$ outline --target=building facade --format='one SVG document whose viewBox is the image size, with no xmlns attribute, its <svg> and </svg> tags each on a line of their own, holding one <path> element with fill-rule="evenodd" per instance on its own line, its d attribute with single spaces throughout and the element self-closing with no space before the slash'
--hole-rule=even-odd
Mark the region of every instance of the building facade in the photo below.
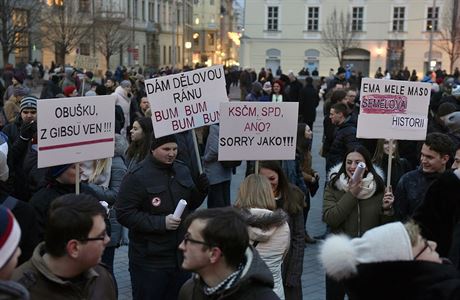
<svg viewBox="0 0 460 300">
<path fill-rule="evenodd" d="M 296 73 L 304 67 L 312 72 L 316 67 L 321 75 L 327 75 L 331 69 L 337 70 L 339 63 L 337 55 L 330 54 L 335 48 L 325 41 L 325 33 L 330 31 L 333 16 L 335 11 L 337 25 L 332 33 L 334 38 L 345 40 L 347 35 L 352 35 L 351 47 L 346 47 L 344 51 L 339 51 L 342 55 L 342 67 L 347 65 L 366 76 L 373 76 L 378 67 L 390 71 L 402 69 L 407 66 L 411 70 L 415 69 L 420 77 L 429 67 L 447 69 L 448 73 L 450 61 L 448 55 L 437 46 L 440 42 L 442 31 L 453 23 L 445 17 L 457 0 L 293 0 L 289 1 L 275 0 L 252 0 L 245 2 L 244 17 L 244 33 L 241 40 L 240 57 L 240 65 L 257 68 L 268 67 L 274 71 L 280 66 L 285 73 L 290 69 Z M 459 65 L 459 60 L 454 66 Z"/>
</svg>

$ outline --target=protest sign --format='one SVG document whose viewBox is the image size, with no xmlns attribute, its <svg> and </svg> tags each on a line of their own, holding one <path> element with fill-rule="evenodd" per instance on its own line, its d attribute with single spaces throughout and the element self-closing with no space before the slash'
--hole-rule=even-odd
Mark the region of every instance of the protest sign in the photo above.
<svg viewBox="0 0 460 300">
<path fill-rule="evenodd" d="M 229 160 L 290 160 L 295 159 L 296 136 L 297 132 L 298 103 L 294 102 L 230 102 L 221 104 L 220 111 L 219 148 L 218 160 L 222 161 Z"/>
<path fill-rule="evenodd" d="M 90 97 L 81 97 L 50 99 L 42 99 L 37 102 L 37 128 L 38 150 L 38 168 L 90 160 L 112 157 L 114 153 L 115 113 L 115 96 L 92 96 Z"/>
<path fill-rule="evenodd" d="M 75 64 L 73 65 L 77 68 L 80 68 L 88 71 L 91 70 L 96 70 L 98 65 L 98 61 L 97 57 L 86 56 L 82 55 L 77 55 L 75 59 Z"/>
<path fill-rule="evenodd" d="M 379 138 L 405 140 L 424 140 L 426 136 L 428 121 L 428 108 L 431 91 L 430 83 L 400 81 L 377 79 L 363 78 L 361 86 L 360 105 L 360 113 L 358 117 L 357 137 L 362 138 Z"/>
<path fill-rule="evenodd" d="M 155 135 L 159 137 L 192 129 L 206 125 L 214 124 L 219 122 L 219 103 L 228 101 L 225 85 L 224 71 L 222 66 L 213 66 L 208 68 L 204 68 L 193 71 L 156 78 L 145 81 L 145 88 L 152 112 L 152 119 Z"/>
</svg>

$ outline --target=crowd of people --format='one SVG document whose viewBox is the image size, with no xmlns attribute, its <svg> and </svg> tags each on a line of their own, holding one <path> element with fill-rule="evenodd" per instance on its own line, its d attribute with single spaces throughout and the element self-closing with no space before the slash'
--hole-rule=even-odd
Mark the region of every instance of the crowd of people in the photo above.
<svg viewBox="0 0 460 300">
<path fill-rule="evenodd" d="M 425 286 L 413 296 L 403 293 L 393 299 L 453 299 L 460 288 L 460 239 L 458 235 L 460 182 L 460 77 L 439 72 L 430 73 L 431 92 L 428 133 L 425 141 L 370 140 L 356 138 L 361 75 L 348 68 L 339 67 L 336 73 L 326 77 L 317 77 L 317 70 L 302 69 L 299 78 L 291 71 L 285 76 L 279 68 L 274 75 L 270 69 L 262 69 L 258 74 L 252 69 L 226 69 L 227 93 L 231 85 L 239 85 L 242 101 L 299 102 L 295 160 L 246 162 L 246 177 L 241 183 L 235 200 L 230 197 L 230 182 L 241 161 L 218 162 L 219 124 L 196 130 L 203 167 L 200 173 L 191 131 L 160 137 L 155 136 L 143 80 L 156 76 L 163 76 L 176 72 L 169 69 L 152 74 L 120 67 L 97 80 L 92 71 L 80 72 L 75 68 L 54 66 L 38 97 L 33 96 L 24 70 L 7 67 L 3 73 L 5 87 L 0 115 L 0 267 L 0 294 L 16 299 L 117 299 L 117 285 L 113 271 L 116 248 L 127 244 L 133 299 L 302 299 L 302 277 L 305 246 L 327 237 L 321 248 L 321 259 L 326 271 L 326 299 L 380 299 L 394 294 L 403 283 L 399 281 L 391 290 L 376 296 L 377 282 L 389 272 L 397 271 L 399 279 L 415 275 L 410 287 Z M 115 98 L 115 154 L 110 158 L 82 162 L 78 170 L 74 164 L 37 168 L 37 102 L 42 99 L 113 94 Z M 321 100 L 324 114 L 321 154 L 325 161 L 325 178 L 322 218 L 327 227 L 326 235 L 311 237 L 306 226 L 311 201 L 320 187 L 319 171 L 312 169 L 312 132 Z M 183 198 L 188 204 L 180 217 L 174 215 L 175 208 Z M 358 179 L 353 176 L 360 163 L 365 163 L 365 170 Z M 75 183 L 78 176 L 81 194 L 75 195 Z M 387 169 L 390 152 L 392 166 L 390 175 Z M 426 272 L 428 278 L 419 281 L 420 272 Z M 200 208 L 207 199 L 207 209 Z M 392 79 L 411 80 L 401 76 Z M 390 184 L 385 183 L 391 174 Z"/>
</svg>

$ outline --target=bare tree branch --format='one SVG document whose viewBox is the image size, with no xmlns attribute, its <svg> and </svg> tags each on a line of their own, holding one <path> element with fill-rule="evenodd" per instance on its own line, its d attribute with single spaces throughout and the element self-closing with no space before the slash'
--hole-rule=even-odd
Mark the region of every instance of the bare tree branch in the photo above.
<svg viewBox="0 0 460 300">
<path fill-rule="evenodd" d="M 448 55 L 450 63 L 449 64 L 449 68 L 450 74 L 452 74 L 455 62 L 460 58 L 460 32 L 459 27 L 457 21 L 459 17 L 458 14 L 458 4 L 457 0 L 449 0 L 445 3 L 444 10 L 444 14 L 442 20 L 442 24 L 440 30 L 438 34 L 439 38 L 435 43 L 435 46 Z"/>
<path fill-rule="evenodd" d="M 123 29 L 121 25 L 122 21 L 115 18 L 110 18 L 110 15 L 108 18 L 102 19 L 95 21 L 96 34 L 98 38 L 96 46 L 97 50 L 105 57 L 106 61 L 107 69 L 111 68 L 110 67 L 109 63 L 110 61 L 110 57 L 120 52 L 120 47 L 128 42 L 130 38 L 130 35 L 128 31 Z"/>
<path fill-rule="evenodd" d="M 359 46 L 359 42 L 355 38 L 355 34 L 351 30 L 351 19 L 349 15 L 345 16 L 342 11 L 339 15 L 335 9 L 334 10 L 329 17 L 322 31 L 323 38 L 324 44 L 323 49 L 329 54 L 337 58 L 341 66 L 343 62 L 343 52 L 348 49 L 355 48 Z"/>
</svg>

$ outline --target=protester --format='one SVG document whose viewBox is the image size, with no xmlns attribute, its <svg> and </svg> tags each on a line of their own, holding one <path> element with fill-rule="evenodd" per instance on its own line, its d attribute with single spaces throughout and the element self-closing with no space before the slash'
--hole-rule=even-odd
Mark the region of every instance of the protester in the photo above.
<svg viewBox="0 0 460 300">
<path fill-rule="evenodd" d="M 129 172 L 135 169 L 137 165 L 141 163 L 149 153 L 151 140 L 153 129 L 152 122 L 151 118 L 143 117 L 145 118 L 140 118 L 134 121 L 133 125 L 130 131 L 131 136 L 131 142 L 126 152 L 126 164 Z"/>
<path fill-rule="evenodd" d="M 288 222 L 291 235 L 289 251 L 283 262 L 282 269 L 282 274 L 285 296 L 286 300 L 295 299 L 302 299 L 302 287 L 301 278 L 303 270 L 303 263 L 305 243 L 303 216 L 303 209 L 305 201 L 305 195 L 297 186 L 290 184 L 280 165 L 274 161 L 264 161 L 260 163 L 259 175 L 266 176 L 271 185 L 277 208 L 282 208 L 288 214 L 289 218 Z"/>
<path fill-rule="evenodd" d="M 12 76 L 11 80 L 12 80 L 11 85 L 7 86 L 6 90 L 3 96 L 3 100 L 6 102 L 8 100 L 14 95 L 14 91 L 18 89 L 24 88 L 28 88 L 23 84 L 25 79 L 25 74 L 22 72 L 17 70 L 13 72 L 12 71 Z"/>
<path fill-rule="evenodd" d="M 274 280 L 274 291 L 280 299 L 285 300 L 282 278 L 281 265 L 286 254 L 289 248 L 290 238 L 290 231 L 287 222 L 287 215 L 282 209 L 277 209 L 270 183 L 266 177 L 260 175 L 250 174 L 240 185 L 235 206 L 242 209 L 244 215 L 247 219 L 250 242 L 257 251 L 272 273 Z"/>
<path fill-rule="evenodd" d="M 208 299 L 270 300 L 279 299 L 273 291 L 273 277 L 265 264 L 254 249 L 250 247 L 247 226 L 242 216 L 233 207 L 199 210 L 187 217 L 184 227 L 188 230 L 178 248 L 183 252 L 184 260 L 181 267 L 185 270 L 197 273 L 183 285 L 179 294 L 178 300 Z"/>
<path fill-rule="evenodd" d="M 319 104 L 319 95 L 317 89 L 313 85 L 313 81 L 312 77 L 306 77 L 306 84 L 301 91 L 300 96 L 300 105 L 299 109 L 304 123 L 308 124 L 311 129 L 313 128 L 313 124 L 316 118 L 316 109 Z"/>
<path fill-rule="evenodd" d="M 280 80 L 276 80 L 273 84 L 272 89 L 271 102 L 283 102 L 284 94 L 284 83 Z"/>
<path fill-rule="evenodd" d="M 385 191 L 384 183 L 382 178 L 383 174 L 381 170 L 372 164 L 369 152 L 363 146 L 358 146 L 347 151 L 343 158 L 342 163 L 332 167 L 328 175 L 329 181 L 324 192 L 323 211 L 323 220 L 330 228 L 333 233 L 344 233 L 351 237 L 359 237 L 370 229 L 390 221 L 394 219 L 394 212 L 392 208 L 394 197 L 390 190 Z M 326 275 L 326 300 L 344 299 L 345 291 L 343 285 Z M 358 163 L 365 163 L 366 167 L 362 177 L 352 181 L 353 175 L 357 168 Z"/>
<path fill-rule="evenodd" d="M 63 88 L 63 93 L 65 96 L 66 97 L 76 97 L 78 96 L 78 92 L 76 86 L 72 85 L 69 85 Z"/>
<path fill-rule="evenodd" d="M 423 201 L 416 210 L 413 217 L 419 224 L 422 230 L 424 236 L 434 241 L 438 244 L 438 251 L 441 256 L 449 258 L 457 269 L 460 270 L 460 238 L 458 234 L 460 215 L 460 205 L 459 201 L 460 189 L 460 171 L 459 167 L 460 159 L 460 146 L 457 146 L 454 163 L 452 165 L 452 170 L 449 170 L 440 175 L 428 188 Z"/>
<path fill-rule="evenodd" d="M 230 186 L 232 174 L 232 168 L 225 167 L 223 163 L 218 160 L 219 130 L 219 124 L 210 125 L 209 134 L 207 140 L 203 158 L 204 167 L 204 171 L 209 179 L 210 183 L 207 202 L 208 208 L 231 206 L 230 191 Z"/>
<path fill-rule="evenodd" d="M 190 211 L 200 206 L 206 196 L 209 183 L 205 174 L 200 175 L 196 186 L 193 181 L 189 170 L 185 165 L 175 161 L 177 153 L 177 144 L 174 135 L 157 138 L 153 137 L 150 148 L 151 154 L 135 169 L 127 174 L 122 183 L 115 206 L 118 222 L 129 229 L 129 267 L 131 278 L 133 299 L 176 299 L 179 288 L 189 277 L 188 273 L 180 269 L 181 259 L 176 249 L 184 236 L 184 228 L 181 220 L 187 216 Z M 187 201 L 187 205 L 181 217 L 174 217 L 173 213 L 180 199 Z"/>
<path fill-rule="evenodd" d="M 105 247 L 110 240 L 107 234 L 104 219 L 106 211 L 96 198 L 84 194 L 79 195 L 69 194 L 58 198 L 51 204 L 45 240 L 37 246 L 31 259 L 14 271 L 13 279 L 24 285 L 28 290 L 32 299 L 116 299 L 116 291 L 112 276 L 104 266 L 100 265 L 101 257 Z"/>
<path fill-rule="evenodd" d="M 8 166 L 10 171 L 8 185 L 12 188 L 11 195 L 21 200 L 28 201 L 30 197 L 28 183 L 27 185 L 26 175 L 23 170 L 24 160 L 33 138 L 36 134 L 37 130 L 36 116 L 37 110 L 37 98 L 33 96 L 29 96 L 21 99 L 20 113 L 14 122 L 4 127 L 2 131 L 7 135 L 9 148 L 8 155 Z"/>
<path fill-rule="evenodd" d="M 458 299 L 460 295 L 460 276 L 452 265 L 443 264 L 436 250 L 436 243 L 422 238 L 418 227 L 413 223 L 404 224 L 395 222 L 369 230 L 362 237 L 351 239 L 342 235 L 335 235 L 328 238 L 323 245 L 321 250 L 320 259 L 328 275 L 337 280 L 344 282 L 350 299 L 362 300 L 366 299 L 384 300 L 388 299 L 407 300 Z"/>
<path fill-rule="evenodd" d="M 446 165 L 452 154 L 452 143 L 447 135 L 439 133 L 432 133 L 427 135 L 426 139 L 423 144 L 420 157 L 420 165 L 418 169 L 409 172 L 403 175 L 400 180 L 395 191 L 395 211 L 397 216 L 401 221 L 411 217 L 417 207 L 423 201 L 426 192 L 431 183 L 438 178 L 446 169 Z"/>
<path fill-rule="evenodd" d="M 392 154 L 391 179 L 390 184 L 392 187 L 396 188 L 400 178 L 406 173 L 411 170 L 409 162 L 404 158 L 399 157 L 398 144 L 398 140 L 378 139 L 376 150 L 371 161 L 383 171 L 384 175 L 383 179 L 386 180 L 388 176 L 388 166 L 390 147 Z"/>
<path fill-rule="evenodd" d="M 120 132 L 122 136 L 127 136 L 129 130 L 128 129 L 131 125 L 131 114 L 133 113 L 131 110 L 132 93 L 131 92 L 131 82 L 128 80 L 123 80 L 120 84 L 115 90 L 115 92 L 111 94 L 116 96 L 116 100 L 115 104 L 120 106 L 122 108 L 124 115 L 124 126 Z"/>
</svg>

